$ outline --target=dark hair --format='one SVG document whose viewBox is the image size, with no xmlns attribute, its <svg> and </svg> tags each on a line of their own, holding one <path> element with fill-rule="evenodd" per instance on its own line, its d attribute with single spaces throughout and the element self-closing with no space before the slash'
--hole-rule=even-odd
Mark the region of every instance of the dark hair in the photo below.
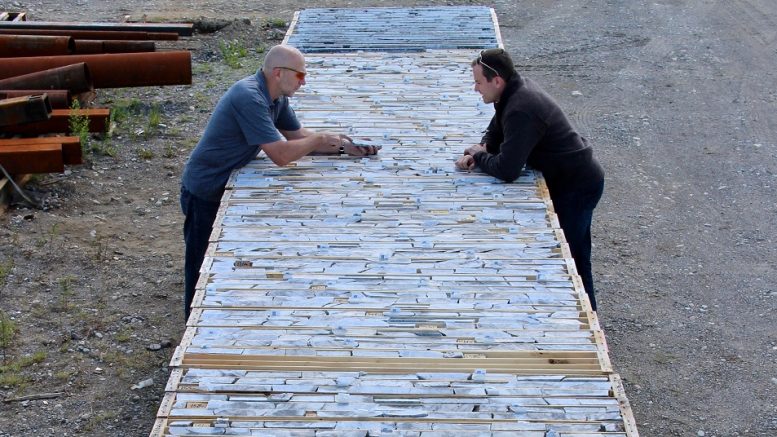
<svg viewBox="0 0 777 437">
<path fill-rule="evenodd" d="M 472 66 L 481 65 L 484 77 L 490 82 L 494 77 L 498 76 L 507 81 L 516 73 L 513 62 L 509 54 L 503 48 L 495 48 L 482 50 L 479 55 L 471 64 Z"/>
</svg>

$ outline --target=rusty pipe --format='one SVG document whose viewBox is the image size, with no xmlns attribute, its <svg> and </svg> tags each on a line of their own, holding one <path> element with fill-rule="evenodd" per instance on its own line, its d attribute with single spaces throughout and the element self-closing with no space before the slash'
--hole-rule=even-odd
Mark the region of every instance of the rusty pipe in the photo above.
<svg viewBox="0 0 777 437">
<path fill-rule="evenodd" d="M 71 93 L 67 90 L 10 90 L 0 89 L 0 99 L 6 99 L 25 96 L 38 95 L 47 94 L 50 104 L 53 109 L 65 109 L 70 107 L 71 103 Z"/>
<path fill-rule="evenodd" d="M 81 54 L 117 53 L 150 52 L 155 52 L 155 43 L 152 41 L 124 41 L 102 40 L 75 40 L 74 54 Z"/>
<path fill-rule="evenodd" d="M 0 79 L 25 74 L 43 69 L 52 68 L 78 62 L 85 62 L 91 74 L 95 88 L 109 88 L 151 86 L 162 85 L 189 85 L 192 79 L 191 54 L 187 51 L 167 51 L 161 52 L 57 56 L 28 58 L 9 58 L 4 60 L 4 67 L 0 72 Z"/>
<path fill-rule="evenodd" d="M 192 36 L 193 32 L 193 23 L 117 23 L 95 22 L 56 22 L 34 21 L 20 21 L 18 22 L 0 22 L 0 28 L 9 29 L 49 29 L 72 30 L 87 30 L 114 31 L 119 30 L 124 31 L 157 32 L 172 32 L 176 33 L 180 36 Z"/>
<path fill-rule="evenodd" d="M 148 32 L 126 31 L 102 31 L 80 30 L 37 29 L 0 29 L 0 34 L 11 35 L 38 35 L 61 36 L 70 36 L 75 39 L 82 40 L 163 40 L 174 41 L 179 39 L 178 34 L 173 32 Z"/>
<path fill-rule="evenodd" d="M 6 126 L 18 125 L 28 123 L 39 122 L 48 120 L 52 111 L 47 94 L 32 96 L 25 96 L 8 99 L 0 100 L 0 127 L 4 127 L 2 131 L 6 131 Z"/>
<path fill-rule="evenodd" d="M 68 36 L 15 35 L 0 35 L 0 58 L 11 57 L 45 56 L 68 55 L 74 52 L 75 45 L 73 39 Z"/>
<path fill-rule="evenodd" d="M 81 61 L 74 61 L 63 64 L 65 66 L 58 66 L 35 68 L 30 72 L 21 72 L 15 76 L 0 80 L 0 89 L 64 89 L 76 94 L 93 90 L 92 79 L 88 65 Z M 46 58 L 9 58 L 2 61 L 11 65 L 15 60 L 32 59 L 48 59 Z M 71 56 L 62 56 L 49 58 L 69 60 Z M 5 68 L 0 73 L 0 77 L 6 69 Z"/>
</svg>

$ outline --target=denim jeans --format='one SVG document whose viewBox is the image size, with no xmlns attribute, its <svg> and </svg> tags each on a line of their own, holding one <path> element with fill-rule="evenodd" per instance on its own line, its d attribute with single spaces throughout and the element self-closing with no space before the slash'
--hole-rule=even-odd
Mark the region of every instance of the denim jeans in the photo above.
<svg viewBox="0 0 777 437">
<path fill-rule="evenodd" d="M 553 205 L 568 244 L 577 269 L 589 298 L 593 311 L 597 309 L 592 273 L 591 258 L 591 228 L 593 212 L 602 196 L 604 187 L 604 180 L 589 191 L 570 191 L 555 195 L 551 194 Z"/>
<path fill-rule="evenodd" d="M 185 252 L 185 290 L 184 298 L 185 320 L 188 320 L 197 282 L 199 278 L 199 271 L 208 247 L 209 239 L 220 204 L 220 202 L 207 201 L 192 194 L 183 186 L 181 190 L 180 201 L 182 211 L 185 216 L 184 228 Z"/>
</svg>

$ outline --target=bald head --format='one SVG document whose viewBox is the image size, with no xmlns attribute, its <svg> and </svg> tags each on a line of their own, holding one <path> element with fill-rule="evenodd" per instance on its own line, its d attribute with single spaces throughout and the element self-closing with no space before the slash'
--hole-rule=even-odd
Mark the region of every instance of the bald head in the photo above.
<svg viewBox="0 0 777 437">
<path fill-rule="evenodd" d="M 287 45 L 276 45 L 269 50 L 265 57 L 262 69 L 266 72 L 270 72 L 275 68 L 301 64 L 304 65 L 304 56 L 299 50 L 294 47 Z"/>
</svg>

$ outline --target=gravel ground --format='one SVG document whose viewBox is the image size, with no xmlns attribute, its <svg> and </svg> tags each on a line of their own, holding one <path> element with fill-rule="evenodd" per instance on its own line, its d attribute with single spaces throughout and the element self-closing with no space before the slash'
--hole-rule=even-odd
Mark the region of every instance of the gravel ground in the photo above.
<svg viewBox="0 0 777 437">
<path fill-rule="evenodd" d="M 642 436 L 777 436 L 777 276 L 775 269 L 777 158 L 775 102 L 777 98 L 777 5 L 771 0 L 685 1 L 679 0 L 629 1 L 538 0 L 490 2 L 497 12 L 504 41 L 522 71 L 554 95 L 593 144 L 607 172 L 607 186 L 594 223 L 594 269 L 599 290 L 600 314 L 616 371 L 622 375 Z M 0 345 L 0 398 L 14 400 L 26 395 L 51 394 L 52 398 L 0 403 L 0 436 L 148 435 L 168 376 L 167 362 L 182 333 L 182 221 L 177 198 L 180 172 L 218 97 L 235 80 L 256 69 L 261 55 L 254 49 L 278 43 L 285 29 L 272 27 L 276 20 L 287 21 L 302 7 L 476 4 L 468 1 L 369 1 L 207 2 L 66 0 L 0 2 L 0 10 L 26 10 L 34 20 L 117 21 L 123 18 L 196 22 L 202 30 L 233 22 L 228 27 L 169 45 L 193 50 L 194 86 L 98 90 L 98 103 L 122 112 L 112 138 L 92 143 L 96 150 L 84 166 L 69 169 L 65 174 L 36 177 L 27 188 L 43 202 L 44 210 L 17 205 L 0 218 L 0 310 L 16 326 L 16 336 Z M 227 66 L 218 44 L 234 40 L 251 49 L 239 68 Z"/>
</svg>

